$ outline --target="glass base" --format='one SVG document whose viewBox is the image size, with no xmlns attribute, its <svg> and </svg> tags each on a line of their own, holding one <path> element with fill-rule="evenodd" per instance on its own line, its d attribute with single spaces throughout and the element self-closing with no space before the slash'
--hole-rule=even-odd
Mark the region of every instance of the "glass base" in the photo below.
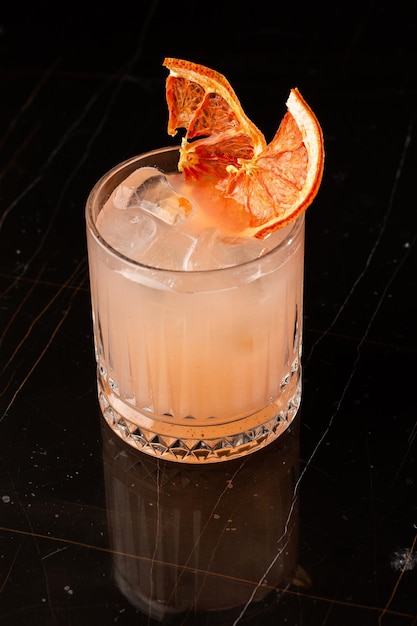
<svg viewBox="0 0 417 626">
<path fill-rule="evenodd" d="M 144 453 L 170 461 L 186 463 L 213 463 L 239 457 L 251 453 L 272 442 L 285 431 L 295 418 L 301 402 L 301 369 L 298 364 L 293 369 L 278 400 L 259 411 L 236 421 L 205 426 L 203 437 L 201 425 L 197 427 L 153 419 L 151 414 L 141 412 L 121 401 L 107 385 L 105 380 L 98 376 L 98 391 L 100 407 L 105 420 L 113 431 L 128 444 Z"/>
</svg>

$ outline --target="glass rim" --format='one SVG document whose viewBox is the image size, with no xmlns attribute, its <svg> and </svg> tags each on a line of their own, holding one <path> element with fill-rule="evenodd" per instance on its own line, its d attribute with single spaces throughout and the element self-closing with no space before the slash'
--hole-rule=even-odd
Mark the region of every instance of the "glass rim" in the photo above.
<svg viewBox="0 0 417 626">
<path fill-rule="evenodd" d="M 305 217 L 304 212 L 286 227 L 291 226 L 289 232 L 273 247 L 261 256 L 230 266 L 217 268 L 192 270 L 160 268 L 134 260 L 125 255 L 112 246 L 100 233 L 96 226 L 93 214 L 93 208 L 98 201 L 99 194 L 105 183 L 130 166 L 154 155 L 163 155 L 169 153 L 179 152 L 181 146 L 168 146 L 145 152 L 122 161 L 103 174 L 94 185 L 87 197 L 85 212 L 85 216 L 87 228 L 98 244 L 110 254 L 132 268 L 162 276 L 191 276 L 232 273 L 259 263 L 266 264 L 269 259 L 278 255 L 298 234 L 304 223 Z M 116 186 L 111 189 L 111 194 Z M 267 241 L 268 237 L 263 240 Z"/>
</svg>

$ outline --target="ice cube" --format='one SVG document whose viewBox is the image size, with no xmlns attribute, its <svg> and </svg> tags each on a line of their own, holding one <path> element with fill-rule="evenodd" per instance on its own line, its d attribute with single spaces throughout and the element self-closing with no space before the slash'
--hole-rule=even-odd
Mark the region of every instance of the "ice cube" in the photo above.
<svg viewBox="0 0 417 626">
<path fill-rule="evenodd" d="M 171 270 L 184 270 L 188 269 L 188 260 L 193 251 L 197 241 L 195 237 L 159 222 L 158 225 L 158 232 L 141 256 L 140 262 L 149 266 L 156 268 Z"/>
<path fill-rule="evenodd" d="M 188 199 L 175 192 L 163 174 L 155 168 L 145 167 L 135 171 L 116 188 L 98 216 L 96 225 L 103 238 L 114 248 L 132 260 L 157 268 L 176 270 L 184 270 L 197 239 L 176 229 L 194 211 L 194 207 Z"/>
<path fill-rule="evenodd" d="M 123 211 L 115 209 L 112 203 L 108 202 L 99 214 L 96 225 L 102 237 L 115 249 L 125 256 L 134 260 L 139 260 L 144 251 L 148 246 L 157 233 L 157 227 L 156 220 L 146 213 L 137 209 L 124 209 Z"/>
<path fill-rule="evenodd" d="M 206 228 L 201 233 L 188 261 L 187 269 L 195 271 L 217 269 L 234 266 L 256 259 L 263 255 L 269 248 L 263 240 L 252 238 L 226 235 L 216 228 Z"/>
<path fill-rule="evenodd" d="M 172 225 L 180 223 L 194 212 L 194 206 L 189 199 L 175 191 L 165 176 L 157 168 L 145 167 L 137 170 L 124 181 L 115 191 L 113 195 L 113 203 L 118 209 L 133 208 L 139 208 L 150 213 L 166 223 Z"/>
</svg>

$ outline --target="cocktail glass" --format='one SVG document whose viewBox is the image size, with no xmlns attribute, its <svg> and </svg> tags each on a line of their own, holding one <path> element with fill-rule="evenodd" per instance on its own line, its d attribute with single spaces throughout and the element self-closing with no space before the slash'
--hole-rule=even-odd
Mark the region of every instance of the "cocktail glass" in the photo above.
<svg viewBox="0 0 417 626">
<path fill-rule="evenodd" d="M 301 397 L 301 363 L 304 253 L 304 219 L 303 215 L 274 235 L 275 247 L 260 258 L 222 269 L 195 271 L 158 269 L 130 259 L 118 252 L 101 236 L 96 224 L 97 217 L 113 191 L 130 174 L 141 167 L 156 167 L 166 173 L 177 171 L 179 148 L 164 148 L 135 157 L 117 166 L 101 178 L 90 193 L 86 206 L 87 235 L 99 402 L 103 416 L 113 431 L 132 446 L 145 453 L 171 461 L 190 463 L 213 463 L 238 457 L 255 451 L 273 441 L 291 424 L 299 408 Z"/>
</svg>

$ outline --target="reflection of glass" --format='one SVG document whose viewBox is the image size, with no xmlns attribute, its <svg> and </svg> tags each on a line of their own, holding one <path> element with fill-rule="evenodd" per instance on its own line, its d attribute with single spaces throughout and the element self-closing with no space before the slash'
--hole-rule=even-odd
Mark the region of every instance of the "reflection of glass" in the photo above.
<svg viewBox="0 0 417 626">
<path fill-rule="evenodd" d="M 100 235 L 96 227 L 97 217 L 114 190 L 126 177 L 141 166 L 157 166 L 168 173 L 176 170 L 179 149 L 165 149 L 137 157 L 115 168 L 100 180 L 90 195 L 86 210 L 92 300 L 100 403 L 103 414 L 115 432 L 133 446 L 152 455 L 188 463 L 211 462 L 241 456 L 273 440 L 288 427 L 298 410 L 301 393 L 300 361 L 304 243 L 304 217 L 274 234 L 267 242 L 273 249 L 260 258 L 231 267 L 202 271 L 180 271 L 156 269 L 128 259 L 113 249 Z"/>
<path fill-rule="evenodd" d="M 164 623 L 185 624 L 232 624 L 237 619 L 272 610 L 280 600 L 282 591 L 292 582 L 297 565 L 298 539 L 298 509 L 294 491 L 298 473 L 298 419 L 273 443 L 257 453 L 223 463 L 198 466 L 166 462 L 133 450 L 113 435 L 110 429 L 103 425 L 104 464 L 110 541 L 117 584 L 128 600 L 145 614 Z"/>
</svg>

